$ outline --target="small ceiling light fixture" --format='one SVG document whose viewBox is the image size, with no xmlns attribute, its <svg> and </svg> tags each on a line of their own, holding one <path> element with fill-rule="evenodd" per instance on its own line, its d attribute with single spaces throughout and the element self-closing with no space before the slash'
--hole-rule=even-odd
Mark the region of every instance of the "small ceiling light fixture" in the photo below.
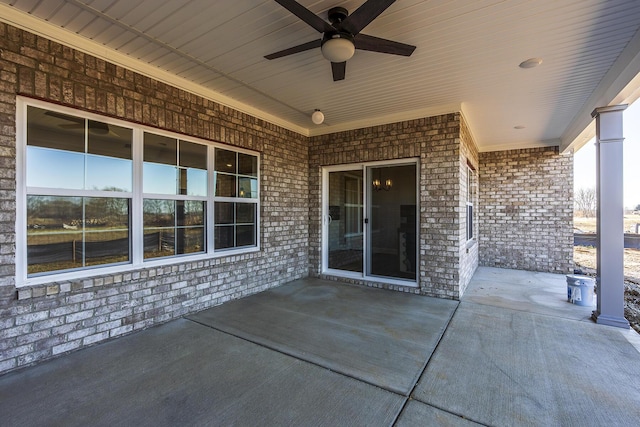
<svg viewBox="0 0 640 427">
<path fill-rule="evenodd" d="M 514 126 L 514 129 L 521 130 L 521 129 L 525 129 L 525 126 L 523 125 L 518 125 Z"/>
<path fill-rule="evenodd" d="M 533 68 L 538 66 L 543 62 L 541 58 L 531 58 L 524 61 L 519 64 L 519 67 L 525 69 Z"/>
<path fill-rule="evenodd" d="M 311 118 L 313 123 L 317 125 L 319 125 L 323 123 L 324 121 L 324 115 L 320 110 L 316 109 L 312 114 Z"/>
<path fill-rule="evenodd" d="M 334 63 L 342 63 L 352 58 L 355 52 L 355 47 L 350 35 L 343 33 L 335 33 L 328 37 L 327 36 L 322 40 L 321 51 L 324 58 Z"/>
</svg>

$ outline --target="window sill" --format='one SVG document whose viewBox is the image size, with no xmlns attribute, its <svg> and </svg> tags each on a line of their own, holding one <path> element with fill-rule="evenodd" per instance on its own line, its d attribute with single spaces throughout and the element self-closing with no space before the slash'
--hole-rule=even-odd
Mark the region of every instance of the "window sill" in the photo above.
<svg viewBox="0 0 640 427">
<path fill-rule="evenodd" d="M 466 242 L 465 248 L 468 254 L 469 249 L 476 245 L 477 244 L 477 240 L 476 238 L 472 238 Z"/>
</svg>

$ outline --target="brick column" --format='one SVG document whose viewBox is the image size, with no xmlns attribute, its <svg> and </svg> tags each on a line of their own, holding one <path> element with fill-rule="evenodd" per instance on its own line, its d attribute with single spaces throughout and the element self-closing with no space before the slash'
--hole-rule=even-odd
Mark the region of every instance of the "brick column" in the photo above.
<svg viewBox="0 0 640 427">
<path fill-rule="evenodd" d="M 624 317 L 624 239 L 623 174 L 623 112 L 628 105 L 618 105 L 594 109 L 592 115 L 596 120 L 596 159 L 597 195 L 597 307 L 592 316 L 597 323 L 629 329 L 629 323 Z"/>
</svg>

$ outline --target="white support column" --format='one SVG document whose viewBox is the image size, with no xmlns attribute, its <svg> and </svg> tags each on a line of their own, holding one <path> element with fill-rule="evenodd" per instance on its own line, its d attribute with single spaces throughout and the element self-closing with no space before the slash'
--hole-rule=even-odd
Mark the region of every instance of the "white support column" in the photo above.
<svg viewBox="0 0 640 427">
<path fill-rule="evenodd" d="M 592 316 L 597 323 L 629 329 L 629 324 L 624 315 L 624 223 L 623 184 L 623 112 L 628 105 L 618 105 L 594 109 L 592 115 L 596 120 L 596 163 L 597 199 L 597 307 Z"/>
</svg>

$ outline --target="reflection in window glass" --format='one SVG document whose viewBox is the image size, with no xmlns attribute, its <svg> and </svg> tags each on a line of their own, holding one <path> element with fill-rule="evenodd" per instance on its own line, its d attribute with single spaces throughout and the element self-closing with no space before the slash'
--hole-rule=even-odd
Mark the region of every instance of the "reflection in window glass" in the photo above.
<svg viewBox="0 0 640 427">
<path fill-rule="evenodd" d="M 153 258 L 205 251 L 205 216 L 204 201 L 192 201 L 153 199 L 144 199 L 144 258 Z"/>
<path fill-rule="evenodd" d="M 215 202 L 215 221 L 216 225 L 221 224 L 234 224 L 234 203 L 220 202 Z"/>
<path fill-rule="evenodd" d="M 26 171 L 18 170 L 26 179 L 26 228 L 27 275 L 56 272 L 93 266 L 128 262 L 141 256 L 146 259 L 206 252 L 208 237 L 215 243 L 212 250 L 255 246 L 257 242 L 258 156 L 146 132 L 138 125 L 122 126 L 104 121 L 85 118 L 27 105 L 27 120 L 23 127 Z M 214 207 L 212 230 L 214 236 L 207 236 L 207 211 Z M 130 238 L 135 233 L 144 235 L 144 242 L 141 246 Z M 133 161 L 134 147 L 142 153 L 139 165 Z M 134 186 L 133 176 L 141 174 L 140 187 Z M 141 212 L 142 218 L 130 218 L 134 212 Z M 215 153 L 214 159 L 207 159 L 209 153 Z M 140 141 L 134 141 L 134 135 L 140 135 Z M 140 222 L 142 230 L 133 229 Z M 210 180 L 210 166 L 214 175 Z"/>
<path fill-rule="evenodd" d="M 132 192 L 132 161 L 123 159 L 91 155 L 86 155 L 86 168 L 87 172 L 86 181 L 86 189 L 93 190 L 109 191 Z"/>
<path fill-rule="evenodd" d="M 235 246 L 234 237 L 234 226 L 233 225 L 229 226 L 215 226 L 215 249 L 223 249 L 232 248 Z"/>
<path fill-rule="evenodd" d="M 81 190 L 84 186 L 84 154 L 80 153 L 44 148 L 28 146 L 26 155 L 27 171 L 26 178 L 28 187 L 36 187 Z"/>
<path fill-rule="evenodd" d="M 177 166 L 177 140 L 172 138 L 144 132 L 144 162 L 147 162 Z"/>
<path fill-rule="evenodd" d="M 258 173 L 257 166 L 257 157 L 253 155 L 250 155 L 242 153 L 238 153 L 238 174 L 252 176 L 257 177 Z"/>
<path fill-rule="evenodd" d="M 81 190 L 119 191 L 132 192 L 132 129 L 76 117 L 28 106 L 27 145 L 27 186 L 34 187 Z M 85 151 L 85 138 L 88 146 Z"/>
<path fill-rule="evenodd" d="M 27 145 L 83 153 L 85 152 L 85 119 L 72 116 L 31 106 L 27 108 Z"/>
<path fill-rule="evenodd" d="M 122 127 L 97 121 L 88 120 L 88 146 L 87 153 L 103 156 L 129 160 L 132 160 L 132 129 Z"/>
<path fill-rule="evenodd" d="M 186 169 L 186 179 L 181 178 L 181 182 L 186 182 L 186 192 L 180 194 L 184 194 L 192 196 L 207 196 L 207 171 L 198 169 L 188 168 L 190 169 Z M 181 177 L 183 176 L 181 173 Z"/>
<path fill-rule="evenodd" d="M 232 175 L 223 174 L 215 172 L 215 196 L 220 197 L 236 197 L 236 176 Z"/>
<path fill-rule="evenodd" d="M 143 192 L 151 194 L 176 194 L 177 178 L 177 167 L 169 165 L 145 162 L 143 166 Z"/>
<path fill-rule="evenodd" d="M 184 141 L 180 141 L 179 146 L 179 166 L 203 170 L 207 170 L 207 145 L 192 143 Z"/>
<path fill-rule="evenodd" d="M 236 172 L 236 153 L 232 151 L 217 148 L 215 151 L 215 170 L 219 172 L 225 172 L 235 174 Z"/>
<path fill-rule="evenodd" d="M 237 247 L 251 246 L 256 244 L 256 205 L 252 203 L 241 203 L 215 202 L 215 245 L 216 249 L 223 249 Z"/>
<path fill-rule="evenodd" d="M 238 180 L 238 184 L 239 188 L 238 197 L 245 198 L 258 198 L 257 187 L 257 179 L 253 178 L 239 177 Z"/>
<path fill-rule="evenodd" d="M 236 228 L 236 246 L 241 247 L 246 246 L 250 246 L 255 245 L 255 227 L 252 225 L 238 225 Z"/>
<path fill-rule="evenodd" d="M 239 224 L 253 224 L 255 221 L 255 216 L 256 204 L 241 203 L 237 203 L 236 206 L 236 222 Z"/>
<path fill-rule="evenodd" d="M 129 233 L 129 199 L 118 198 L 48 196 L 28 195 L 27 200 L 27 254 L 28 274 L 73 269 L 87 266 L 119 263 L 129 261 L 130 244 Z"/>
<path fill-rule="evenodd" d="M 144 149 L 143 192 L 150 194 L 162 194 L 198 196 L 207 197 L 207 145 L 197 144 L 184 141 L 180 141 L 155 134 L 145 133 Z"/>
</svg>

